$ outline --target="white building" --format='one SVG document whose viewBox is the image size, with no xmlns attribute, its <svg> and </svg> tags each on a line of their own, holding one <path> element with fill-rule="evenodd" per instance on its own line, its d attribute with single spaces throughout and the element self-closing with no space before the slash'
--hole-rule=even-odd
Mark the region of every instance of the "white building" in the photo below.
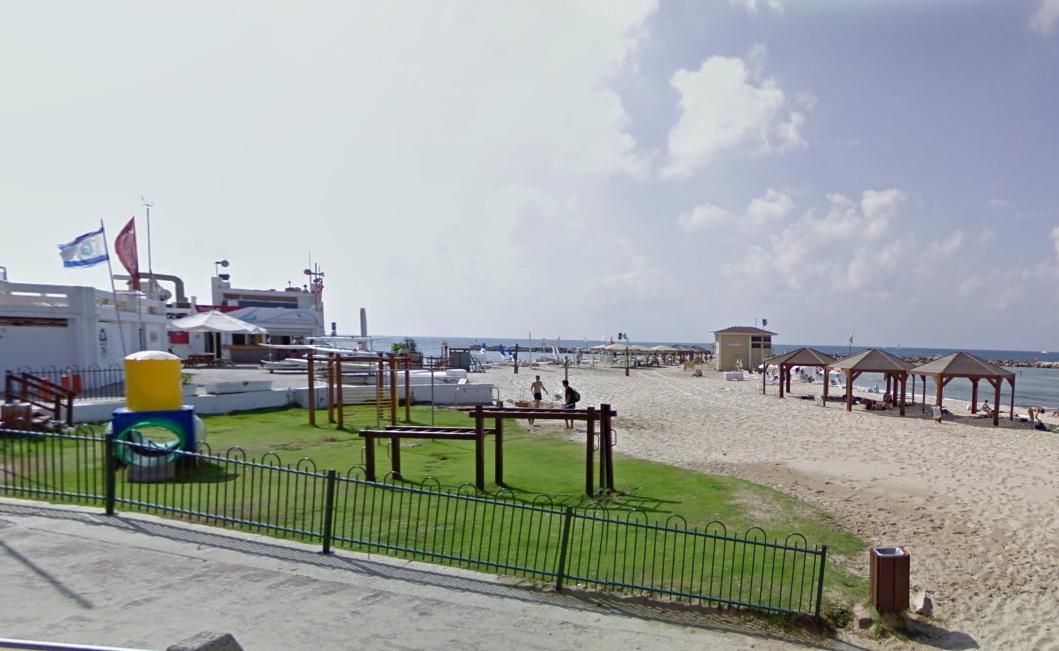
<svg viewBox="0 0 1059 651">
<path fill-rule="evenodd" d="M 166 312 L 163 302 L 147 299 L 142 292 L 118 291 L 116 305 L 114 294 L 90 287 L 15 283 L 0 279 L 0 374 L 6 371 L 78 368 L 82 369 L 120 367 L 126 354 L 148 349 L 165 350 L 168 345 L 166 334 Z"/>
</svg>

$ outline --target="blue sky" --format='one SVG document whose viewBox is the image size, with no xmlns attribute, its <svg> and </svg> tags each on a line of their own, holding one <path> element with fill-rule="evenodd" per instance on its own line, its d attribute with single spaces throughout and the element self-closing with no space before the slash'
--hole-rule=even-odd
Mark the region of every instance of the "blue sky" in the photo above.
<svg viewBox="0 0 1059 651">
<path fill-rule="evenodd" d="M 204 302 L 214 261 L 226 257 L 236 286 L 278 287 L 301 282 L 309 255 L 325 269 L 328 319 L 355 331 L 359 306 L 368 307 L 371 330 L 381 334 L 600 337 L 628 331 L 634 339 L 704 341 L 712 330 L 765 317 L 786 343 L 842 343 L 852 329 L 859 344 L 1055 350 L 1059 320 L 1059 122 L 1059 0 L 1015 2 L 792 2 L 788 0 L 628 1 L 605 3 L 316 3 L 222 2 L 151 5 L 135 2 L 5 4 L 0 10 L 0 144 L 0 214 L 4 227 L 0 261 L 13 281 L 106 285 L 104 270 L 63 270 L 55 247 L 104 220 L 113 235 L 132 214 L 140 216 L 141 260 L 147 247 L 140 194 L 154 201 L 152 251 L 155 271 L 180 275 Z"/>
</svg>

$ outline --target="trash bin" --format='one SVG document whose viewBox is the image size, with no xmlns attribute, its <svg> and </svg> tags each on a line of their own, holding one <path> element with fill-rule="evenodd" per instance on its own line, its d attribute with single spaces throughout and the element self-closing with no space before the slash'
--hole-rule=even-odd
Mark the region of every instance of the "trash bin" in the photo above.
<svg viewBox="0 0 1059 651">
<path fill-rule="evenodd" d="M 910 554 L 902 547 L 874 547 L 869 550 L 870 560 L 870 601 L 879 612 L 893 612 L 906 610 L 909 606 L 910 572 Z"/>
</svg>

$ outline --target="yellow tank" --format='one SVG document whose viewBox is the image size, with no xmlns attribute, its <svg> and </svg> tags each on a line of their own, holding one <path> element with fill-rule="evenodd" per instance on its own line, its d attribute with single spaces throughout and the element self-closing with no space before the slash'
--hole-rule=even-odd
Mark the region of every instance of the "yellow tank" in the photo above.
<svg viewBox="0 0 1059 651">
<path fill-rule="evenodd" d="M 181 381 L 181 361 L 179 357 L 163 351 L 143 351 L 125 356 L 124 363 L 126 382 L 126 406 L 129 411 L 156 411 L 181 409 L 183 403 Z"/>
</svg>

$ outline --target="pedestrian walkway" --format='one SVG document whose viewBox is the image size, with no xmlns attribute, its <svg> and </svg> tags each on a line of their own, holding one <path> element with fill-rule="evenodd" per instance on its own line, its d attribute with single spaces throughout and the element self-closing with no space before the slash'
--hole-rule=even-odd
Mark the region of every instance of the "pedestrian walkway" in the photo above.
<svg viewBox="0 0 1059 651">
<path fill-rule="evenodd" d="M 662 607 L 638 600 L 548 592 L 489 575 L 385 558 L 340 552 L 326 557 L 316 547 L 132 514 L 108 517 L 93 509 L 0 499 L 0 633 L 0 637 L 158 649 L 205 630 L 231 632 L 247 651 L 271 649 L 560 649 L 777 649 L 815 646 L 765 627 L 759 619 L 735 613 L 724 616 L 689 607 Z"/>
</svg>

